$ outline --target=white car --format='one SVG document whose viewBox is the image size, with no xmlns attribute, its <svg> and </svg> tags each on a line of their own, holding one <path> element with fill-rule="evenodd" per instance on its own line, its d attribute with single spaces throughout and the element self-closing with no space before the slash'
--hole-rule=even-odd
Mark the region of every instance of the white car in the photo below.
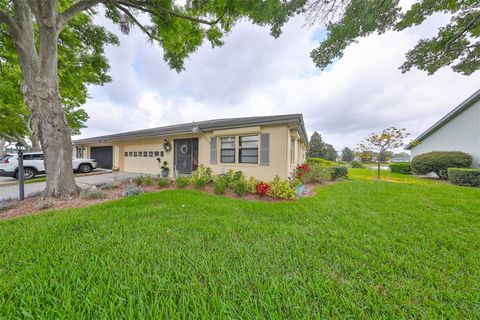
<svg viewBox="0 0 480 320">
<path fill-rule="evenodd" d="M 44 156 L 42 152 L 28 152 L 23 154 L 24 178 L 26 180 L 33 178 L 39 174 L 45 174 Z M 7 154 L 0 159 L 0 176 L 13 177 L 18 179 L 18 154 Z M 74 171 L 82 173 L 87 173 L 95 169 L 97 165 L 96 161 L 92 159 L 73 158 L 72 162 Z"/>
</svg>

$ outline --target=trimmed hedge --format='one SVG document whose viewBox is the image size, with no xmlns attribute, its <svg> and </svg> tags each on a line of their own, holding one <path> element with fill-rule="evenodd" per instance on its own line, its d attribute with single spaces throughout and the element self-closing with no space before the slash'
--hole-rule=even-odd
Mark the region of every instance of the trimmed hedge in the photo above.
<svg viewBox="0 0 480 320">
<path fill-rule="evenodd" d="M 411 163 L 412 168 L 415 173 L 420 174 L 428 174 L 432 172 L 436 173 L 440 178 L 446 180 L 448 177 L 448 168 L 469 168 L 472 164 L 472 157 L 468 154 L 461 152 L 446 152 L 435 151 L 433 152 L 425 153 L 414 157 Z"/>
<path fill-rule="evenodd" d="M 450 183 L 457 185 L 475 187 L 480 187 L 480 169 L 453 168 L 448 168 L 448 179 Z"/>
<path fill-rule="evenodd" d="M 389 164 L 390 171 L 393 173 L 406 174 L 412 174 L 413 171 L 411 166 L 410 162 L 402 162 L 398 163 L 393 163 Z"/>
<path fill-rule="evenodd" d="M 324 166 L 334 166 L 338 165 L 334 162 L 327 160 L 326 160 L 322 158 L 308 158 L 307 160 L 306 158 L 306 163 L 309 164 L 318 164 Z"/>
<path fill-rule="evenodd" d="M 346 166 L 335 166 L 331 168 L 331 179 L 334 180 L 345 178 L 345 179 L 348 178 L 348 170 Z"/>
</svg>

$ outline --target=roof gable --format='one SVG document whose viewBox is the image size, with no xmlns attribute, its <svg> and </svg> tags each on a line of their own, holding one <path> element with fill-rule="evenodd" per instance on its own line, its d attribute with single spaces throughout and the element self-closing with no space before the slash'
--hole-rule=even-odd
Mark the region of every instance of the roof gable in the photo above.
<svg viewBox="0 0 480 320">
<path fill-rule="evenodd" d="M 432 134 L 439 129 L 444 125 L 464 111 L 473 105 L 480 99 L 480 90 L 478 90 L 454 109 L 429 128 L 410 143 L 404 148 L 408 150 L 413 148 L 417 143 L 423 140 Z"/>
</svg>

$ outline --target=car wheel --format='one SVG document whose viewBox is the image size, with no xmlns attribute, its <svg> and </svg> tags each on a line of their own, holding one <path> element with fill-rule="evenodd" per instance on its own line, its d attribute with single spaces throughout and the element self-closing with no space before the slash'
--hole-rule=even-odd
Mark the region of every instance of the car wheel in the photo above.
<svg viewBox="0 0 480 320">
<path fill-rule="evenodd" d="M 89 173 L 91 171 L 91 167 L 87 164 L 82 164 L 81 166 L 80 164 L 78 171 L 82 173 Z"/>
<path fill-rule="evenodd" d="M 32 169 L 28 168 L 24 168 L 24 180 L 28 180 L 32 179 L 36 176 L 36 172 Z"/>
</svg>

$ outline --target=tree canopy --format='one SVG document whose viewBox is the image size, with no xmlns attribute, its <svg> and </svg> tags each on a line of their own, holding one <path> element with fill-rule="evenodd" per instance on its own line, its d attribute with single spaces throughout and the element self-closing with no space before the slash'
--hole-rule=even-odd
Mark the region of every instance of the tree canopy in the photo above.
<svg viewBox="0 0 480 320">
<path fill-rule="evenodd" d="M 59 44 L 58 72 L 59 76 L 59 85 L 62 101 L 70 129 L 72 134 L 79 134 L 88 119 L 88 115 L 82 107 L 88 96 L 88 85 L 102 85 L 111 80 L 107 73 L 109 69 L 108 61 L 104 54 L 105 45 L 118 43 L 117 37 L 100 26 L 94 24 L 91 15 L 83 13 L 76 16 L 67 26 L 60 35 Z M 22 140 L 27 136 L 31 141 L 36 139 L 33 120 L 30 112 L 24 101 L 21 89 L 22 77 L 15 48 L 6 31 L 6 26 L 0 24 L 0 89 L 2 93 L 0 97 L 0 136 L 10 141 Z"/>
<path fill-rule="evenodd" d="M 404 73 L 414 67 L 432 74 L 445 66 L 450 66 L 454 71 L 468 76 L 480 68 L 480 0 L 418 0 L 407 10 L 403 9 L 399 0 L 310 0 L 307 8 L 310 22 L 326 25 L 327 33 L 326 39 L 321 42 L 319 47 L 311 51 L 311 56 L 318 68 L 324 69 L 332 63 L 335 59 L 342 58 L 344 50 L 358 39 L 376 33 L 381 34 L 391 30 L 399 31 L 422 24 L 429 17 L 437 13 L 442 13 L 451 17 L 450 22 L 439 28 L 436 35 L 431 38 L 420 40 L 413 49 L 406 53 L 406 60 L 400 68 Z"/>
<path fill-rule="evenodd" d="M 341 160 L 345 162 L 349 162 L 353 161 L 355 157 L 354 152 L 354 151 L 347 147 L 346 147 L 342 150 L 341 155 Z"/>
</svg>

